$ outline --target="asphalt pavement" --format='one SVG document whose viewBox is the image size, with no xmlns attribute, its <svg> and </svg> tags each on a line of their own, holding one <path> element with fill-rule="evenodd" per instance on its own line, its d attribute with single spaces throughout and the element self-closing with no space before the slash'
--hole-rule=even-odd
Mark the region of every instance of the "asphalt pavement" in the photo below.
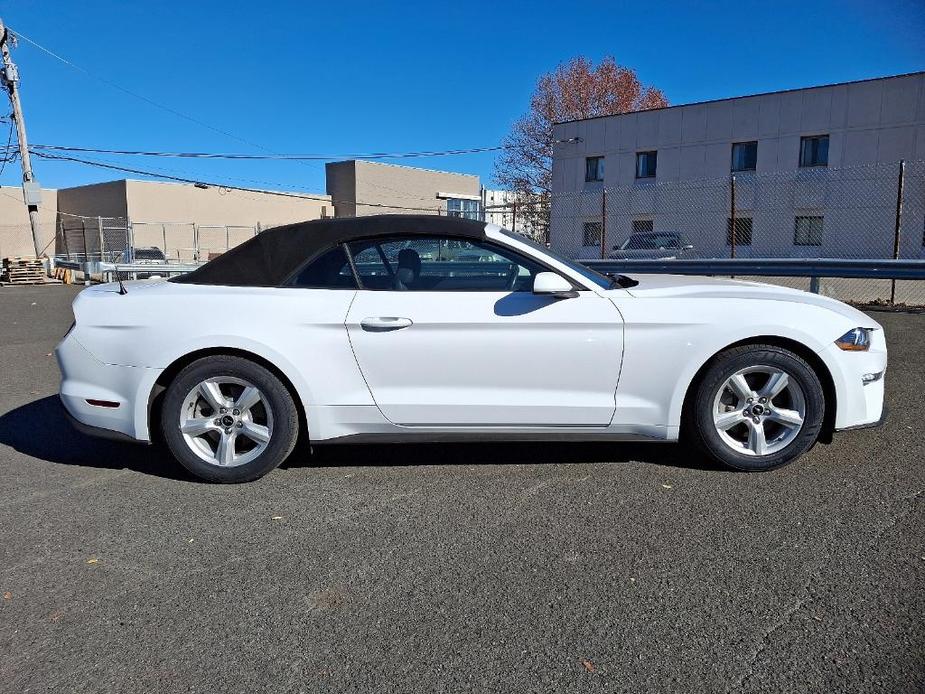
<svg viewBox="0 0 925 694">
<path fill-rule="evenodd" d="M 68 328 L 73 287 L 0 288 L 0 692 L 712 692 L 911 692 L 925 689 L 925 315 L 878 312 L 891 349 L 887 380 L 888 424 L 882 429 L 844 433 L 783 470 L 746 475 L 709 468 L 678 445 L 494 444 L 346 446 L 301 451 L 289 464 L 252 485 L 218 486 L 195 482 L 161 449 L 88 439 L 69 428 L 57 399 L 58 371 L 51 351 Z"/>
</svg>

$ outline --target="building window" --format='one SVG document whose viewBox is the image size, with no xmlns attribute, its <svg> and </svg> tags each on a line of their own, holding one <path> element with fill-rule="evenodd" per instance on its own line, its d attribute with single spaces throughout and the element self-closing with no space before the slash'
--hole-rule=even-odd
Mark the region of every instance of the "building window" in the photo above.
<svg viewBox="0 0 925 694">
<path fill-rule="evenodd" d="M 757 160 L 757 141 L 735 143 L 732 145 L 731 168 L 731 172 L 736 172 L 755 171 Z"/>
<path fill-rule="evenodd" d="M 735 246 L 749 246 L 752 244 L 753 218 L 735 217 Z M 727 222 L 726 245 L 732 246 L 733 232 L 732 234 L 733 224 L 733 220 L 727 217 Z"/>
<path fill-rule="evenodd" d="M 593 221 L 583 223 L 583 246 L 600 246 L 602 233 L 602 223 L 599 221 Z"/>
<path fill-rule="evenodd" d="M 457 198 L 447 198 L 447 216 L 478 220 L 480 219 L 480 204 L 478 200 L 463 199 Z"/>
<path fill-rule="evenodd" d="M 654 231 L 654 225 L 653 220 L 633 220 L 632 225 L 632 233 L 649 233 Z"/>
<path fill-rule="evenodd" d="M 828 165 L 829 135 L 821 135 L 819 136 L 801 137 L 799 167 L 824 167 Z"/>
<path fill-rule="evenodd" d="M 602 182 L 604 179 L 605 168 L 604 170 L 604 156 L 586 157 L 586 165 L 585 182 Z"/>
<path fill-rule="evenodd" d="M 652 178 L 656 177 L 657 161 L 657 151 L 649 151 L 645 152 L 636 152 L 636 171 L 635 176 L 637 179 Z"/>
<path fill-rule="evenodd" d="M 823 216 L 795 216 L 794 239 L 794 244 L 800 246 L 821 246 L 823 239 Z"/>
</svg>

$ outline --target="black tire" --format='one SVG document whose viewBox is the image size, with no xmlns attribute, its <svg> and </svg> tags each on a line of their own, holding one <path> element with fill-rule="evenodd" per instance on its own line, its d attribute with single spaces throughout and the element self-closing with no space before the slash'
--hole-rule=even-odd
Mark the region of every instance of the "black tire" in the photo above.
<svg viewBox="0 0 925 694">
<path fill-rule="evenodd" d="M 771 345 L 748 345 L 727 350 L 715 357 L 694 387 L 692 395 L 687 401 L 681 436 L 692 442 L 710 459 L 733 469 L 744 471 L 767 471 L 784 466 L 804 453 L 814 445 L 820 433 L 825 413 L 825 400 L 824 391 L 818 376 L 810 365 L 798 355 L 786 349 Z M 781 370 L 798 385 L 802 393 L 805 410 L 802 426 L 790 442 L 781 449 L 765 455 L 746 454 L 734 449 L 720 434 L 714 421 L 714 411 L 717 395 L 728 379 L 742 370 L 751 367 L 768 367 Z M 745 421 L 741 429 L 732 429 L 733 434 L 746 437 L 751 425 Z"/>
<path fill-rule="evenodd" d="M 161 428 L 165 442 L 176 459 L 195 476 L 206 481 L 222 483 L 238 483 L 256 480 L 277 467 L 290 455 L 298 439 L 299 429 L 298 411 L 289 392 L 276 376 L 265 368 L 247 359 L 226 355 L 217 355 L 202 358 L 191 363 L 180 372 L 167 388 L 161 412 Z M 189 393 L 205 380 L 224 377 L 244 380 L 258 389 L 272 413 L 272 431 L 265 449 L 250 462 L 228 467 L 219 467 L 200 458 L 187 443 L 180 429 L 181 410 Z"/>
</svg>

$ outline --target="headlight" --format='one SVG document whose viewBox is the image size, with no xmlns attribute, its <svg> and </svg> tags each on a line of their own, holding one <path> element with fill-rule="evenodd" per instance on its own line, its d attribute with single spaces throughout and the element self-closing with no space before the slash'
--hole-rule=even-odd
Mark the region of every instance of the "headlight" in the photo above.
<svg viewBox="0 0 925 694">
<path fill-rule="evenodd" d="M 872 329 L 866 328 L 855 328 L 837 339 L 834 343 L 841 349 L 847 351 L 869 351 L 871 343 L 871 335 Z"/>
</svg>

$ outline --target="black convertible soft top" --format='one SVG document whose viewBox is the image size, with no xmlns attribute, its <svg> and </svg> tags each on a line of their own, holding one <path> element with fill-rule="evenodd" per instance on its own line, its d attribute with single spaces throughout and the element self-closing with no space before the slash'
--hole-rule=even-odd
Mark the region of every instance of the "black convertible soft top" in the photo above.
<svg viewBox="0 0 925 694">
<path fill-rule="evenodd" d="M 485 222 L 433 215 L 376 215 L 362 217 L 312 220 L 268 229 L 189 273 L 172 278 L 171 282 L 197 284 L 235 286 L 274 287 L 280 285 L 304 264 L 338 244 L 366 238 L 392 236 L 448 236 L 481 239 L 485 238 Z"/>
</svg>

